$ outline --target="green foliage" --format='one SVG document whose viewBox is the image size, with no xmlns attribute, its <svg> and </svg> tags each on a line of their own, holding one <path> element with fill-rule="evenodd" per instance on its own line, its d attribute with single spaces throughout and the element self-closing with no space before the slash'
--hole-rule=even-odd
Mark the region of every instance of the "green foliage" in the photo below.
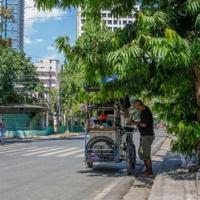
<svg viewBox="0 0 200 200">
<path fill-rule="evenodd" d="M 124 1 L 120 0 L 108 0 L 110 1 L 104 0 L 59 0 L 61 1 L 55 0 L 35 0 L 35 3 L 38 8 L 43 10 L 48 9 L 50 10 L 54 8 L 54 7 L 58 7 L 64 9 L 68 8 L 81 6 L 85 11 L 86 14 L 91 17 L 92 16 L 93 18 L 98 16 L 99 18 L 100 16 L 100 12 L 101 9 L 105 9 L 112 10 L 114 13 L 123 15 L 128 12 L 130 14 L 132 10 L 132 9 L 136 3 L 136 1 L 134 0 L 128 0 Z M 99 14 L 99 15 L 95 15 L 98 14 Z"/>
<path fill-rule="evenodd" d="M 0 100 L 0 104 L 18 103 L 33 102 L 33 98 L 29 97 L 32 92 L 36 92 L 42 89 L 42 87 L 37 77 L 36 69 L 35 68 L 25 56 L 23 53 L 19 53 L 10 48 L 1 46 L 0 51 L 0 94 L 1 92 Z"/>
<path fill-rule="evenodd" d="M 185 9 L 189 15 L 196 15 L 198 13 L 199 15 L 200 5 L 200 1 L 196 0 L 190 0 L 188 1 L 187 1 L 185 5 Z"/>
<path fill-rule="evenodd" d="M 171 129 L 169 126 L 168 130 L 171 131 L 172 131 L 177 134 L 174 135 L 176 136 L 172 144 L 172 150 L 177 151 L 175 152 L 183 153 L 188 155 L 192 155 L 193 152 L 197 150 L 197 146 L 200 139 L 200 127 L 199 123 L 195 122 L 190 123 L 182 121 L 178 121 L 180 122 L 176 124 L 176 126 Z"/>
<path fill-rule="evenodd" d="M 5 28 L 4 26 L 6 21 L 9 22 L 7 21 L 11 22 L 14 18 L 13 14 L 13 10 L 8 8 L 1 7 L 0 10 L 0 36 L 1 34 L 0 39 L 0 45 L 3 46 L 11 46 L 11 40 L 10 38 L 6 39 L 2 38 L 2 33 L 3 33 Z"/>
<path fill-rule="evenodd" d="M 200 69 L 200 0 L 174 0 L 170 1 L 162 0 L 140 0 L 141 10 L 135 14 L 136 20 L 134 24 L 126 26 L 123 30 L 118 30 L 113 33 L 109 32 L 102 24 L 100 20 L 92 21 L 84 26 L 84 34 L 77 41 L 74 47 L 70 47 L 67 38 L 60 40 L 60 50 L 64 51 L 68 60 L 68 65 L 77 72 L 81 74 L 82 80 L 101 88 L 101 92 L 96 94 L 83 95 L 91 100 L 107 100 L 121 96 L 126 92 L 133 95 L 142 96 L 154 102 L 156 110 L 160 116 L 167 124 L 170 132 L 176 136 L 173 147 L 174 150 L 188 154 L 197 149 L 195 148 L 200 139 L 199 136 L 200 131 L 196 116 L 200 109 L 200 102 L 196 95 L 200 87 L 197 82 L 200 78 L 196 72 Z M 35 0 L 37 7 L 44 9 L 51 9 L 56 6 L 64 8 L 81 6 L 87 18 L 96 19 L 95 17 L 99 18 L 101 9 L 111 9 L 115 15 L 129 15 L 136 2 L 135 1 L 113 0 L 109 1 L 77 0 L 63 1 L 47 0 Z M 109 76 L 112 74 L 118 74 L 120 79 L 116 85 L 103 85 L 96 81 L 101 79 L 106 76 Z"/>
<path fill-rule="evenodd" d="M 83 98 L 84 93 L 83 92 L 83 80 L 81 75 L 82 74 L 76 71 L 71 68 L 73 66 L 70 64 L 66 64 L 63 71 L 61 85 L 61 100 L 64 114 L 66 114 L 69 118 L 69 116 L 73 116 L 73 117 L 81 114 L 81 105 L 82 101 L 84 103 L 82 98 Z"/>
</svg>

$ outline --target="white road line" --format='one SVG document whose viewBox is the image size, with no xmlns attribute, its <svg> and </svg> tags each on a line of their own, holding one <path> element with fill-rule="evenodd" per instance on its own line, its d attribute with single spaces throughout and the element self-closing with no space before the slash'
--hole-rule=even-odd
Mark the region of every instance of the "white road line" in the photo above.
<svg viewBox="0 0 200 200">
<path fill-rule="evenodd" d="M 20 151 L 25 150 L 38 148 L 36 147 L 28 147 L 24 148 L 20 149 L 21 148 L 7 151 L 4 151 L 0 152 L 0 154 L 8 153 Z"/>
<path fill-rule="evenodd" d="M 43 154 L 39 155 L 39 156 L 43 157 L 51 155 L 60 154 L 58 153 L 68 152 L 69 151 L 79 149 L 77 147 L 74 147 L 66 149 L 53 152 Z"/>
<path fill-rule="evenodd" d="M 50 147 L 45 147 L 39 148 L 41 147 L 32 149 L 29 150 L 29 149 L 22 153 L 29 153 L 36 152 L 36 151 L 49 149 L 53 147 L 53 148 L 58 146 L 52 146 Z M 17 153 L 19 152 L 15 152 L 11 153 L 11 155 L 19 154 Z"/>
<path fill-rule="evenodd" d="M 30 153 L 22 154 L 22 156 L 27 156 L 39 154 L 53 151 L 63 149 L 63 147 L 58 147 L 56 148 L 44 150 L 41 150 Z"/>
<path fill-rule="evenodd" d="M 4 144 L 5 145 L 0 145 L 0 150 L 6 150 L 10 149 L 10 150 L 15 148 L 18 147 L 20 146 L 19 145 L 17 146 L 18 145 L 14 145 L 12 144 L 13 145 L 8 145 Z"/>
<path fill-rule="evenodd" d="M 84 154 L 80 154 L 73 157 L 81 158 L 84 158 L 85 155 Z"/>
<path fill-rule="evenodd" d="M 104 189 L 103 190 L 103 191 L 98 194 L 94 199 L 95 200 L 100 200 L 104 198 L 102 197 L 104 197 L 118 184 L 122 178 L 121 176 L 120 178 L 119 178 L 115 181 L 113 182 Z"/>
<path fill-rule="evenodd" d="M 57 156 L 58 157 L 65 157 L 79 153 L 84 151 L 84 149 L 80 149 L 75 151 L 74 151 L 62 154 Z"/>
<path fill-rule="evenodd" d="M 36 149 L 30 150 L 28 150 L 28 152 L 32 152 L 37 151 L 49 149 L 57 147 L 58 146 L 51 146 L 49 147 L 41 147 Z"/>
<path fill-rule="evenodd" d="M 5 147 L 3 146 L 2 148 L 0 144 L 0 146 L 0 152 L 2 152 L 10 150 L 14 150 L 18 148 L 20 148 L 20 146 L 10 146 Z"/>
</svg>

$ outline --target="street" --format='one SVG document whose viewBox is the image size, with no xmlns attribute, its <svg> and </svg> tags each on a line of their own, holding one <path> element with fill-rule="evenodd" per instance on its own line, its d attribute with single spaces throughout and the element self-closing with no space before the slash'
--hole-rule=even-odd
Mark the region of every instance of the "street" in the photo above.
<svg viewBox="0 0 200 200">
<path fill-rule="evenodd" d="M 126 163 L 111 163 L 95 164 L 93 169 L 87 169 L 83 161 L 84 161 L 84 136 L 79 136 L 71 138 L 52 140 L 29 141 L 13 142 L 15 143 L 9 141 L 6 145 L 0 147 L 0 199 L 3 200 L 84 200 L 88 200 L 92 199 L 96 200 L 103 199 L 121 199 L 124 194 L 128 191 L 129 187 L 134 179 L 134 176 L 126 176 Z M 156 138 L 153 145 L 153 152 L 155 152 L 165 137 L 167 135 L 162 131 L 156 131 Z M 137 161 L 136 172 L 142 169 L 143 164 L 138 158 Z M 134 134 L 134 142 L 138 149 L 139 138 L 139 134 Z"/>
</svg>

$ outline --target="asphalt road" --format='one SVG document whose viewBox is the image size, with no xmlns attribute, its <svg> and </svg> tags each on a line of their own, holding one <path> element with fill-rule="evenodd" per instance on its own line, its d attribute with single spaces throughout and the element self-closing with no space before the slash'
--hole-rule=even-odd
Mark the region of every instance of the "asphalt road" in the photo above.
<svg viewBox="0 0 200 200">
<path fill-rule="evenodd" d="M 0 146 L 0 200 L 96 200 L 105 199 L 114 200 L 121 199 L 122 197 L 127 191 L 134 179 L 134 176 L 127 176 L 125 171 L 126 165 L 125 163 L 116 164 L 112 163 L 96 164 L 93 169 L 87 169 L 83 161 L 84 137 L 76 137 L 72 138 L 59 140 L 31 141 L 9 142 L 5 146 Z M 156 131 L 156 138 L 153 145 L 153 153 L 160 145 L 166 135 L 163 131 Z M 136 171 L 140 170 L 143 166 L 142 162 L 138 159 L 136 168 Z M 134 134 L 134 142 L 138 148 L 139 139 L 138 134 Z"/>
</svg>

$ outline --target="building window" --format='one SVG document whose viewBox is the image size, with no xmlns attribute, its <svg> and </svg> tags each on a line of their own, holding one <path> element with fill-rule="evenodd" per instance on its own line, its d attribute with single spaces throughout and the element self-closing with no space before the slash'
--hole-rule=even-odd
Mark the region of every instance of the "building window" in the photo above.
<svg viewBox="0 0 200 200">
<path fill-rule="evenodd" d="M 108 12 L 108 17 L 111 18 L 113 16 L 109 13 Z"/>
<path fill-rule="evenodd" d="M 81 19 L 81 23 L 84 24 L 85 23 L 85 19 Z"/>
<path fill-rule="evenodd" d="M 82 32 L 84 29 L 82 25 L 81 28 Z"/>
<path fill-rule="evenodd" d="M 127 25 L 127 21 L 124 20 L 123 23 L 123 25 Z"/>
<path fill-rule="evenodd" d="M 106 18 L 104 17 L 106 17 L 106 13 L 102 13 L 102 17 Z"/>
<path fill-rule="evenodd" d="M 119 25 L 121 25 L 121 21 L 119 21 Z"/>
<path fill-rule="evenodd" d="M 118 30 L 118 28 L 116 27 L 114 27 L 114 31 Z"/>
<path fill-rule="evenodd" d="M 128 21 L 128 24 L 132 24 L 132 21 Z"/>
<path fill-rule="evenodd" d="M 112 24 L 112 20 L 108 20 L 108 24 Z"/>
<path fill-rule="evenodd" d="M 108 27 L 108 29 L 112 31 L 112 27 Z"/>
<path fill-rule="evenodd" d="M 113 20 L 113 24 L 115 24 L 116 25 L 118 21 L 117 20 Z"/>
</svg>

